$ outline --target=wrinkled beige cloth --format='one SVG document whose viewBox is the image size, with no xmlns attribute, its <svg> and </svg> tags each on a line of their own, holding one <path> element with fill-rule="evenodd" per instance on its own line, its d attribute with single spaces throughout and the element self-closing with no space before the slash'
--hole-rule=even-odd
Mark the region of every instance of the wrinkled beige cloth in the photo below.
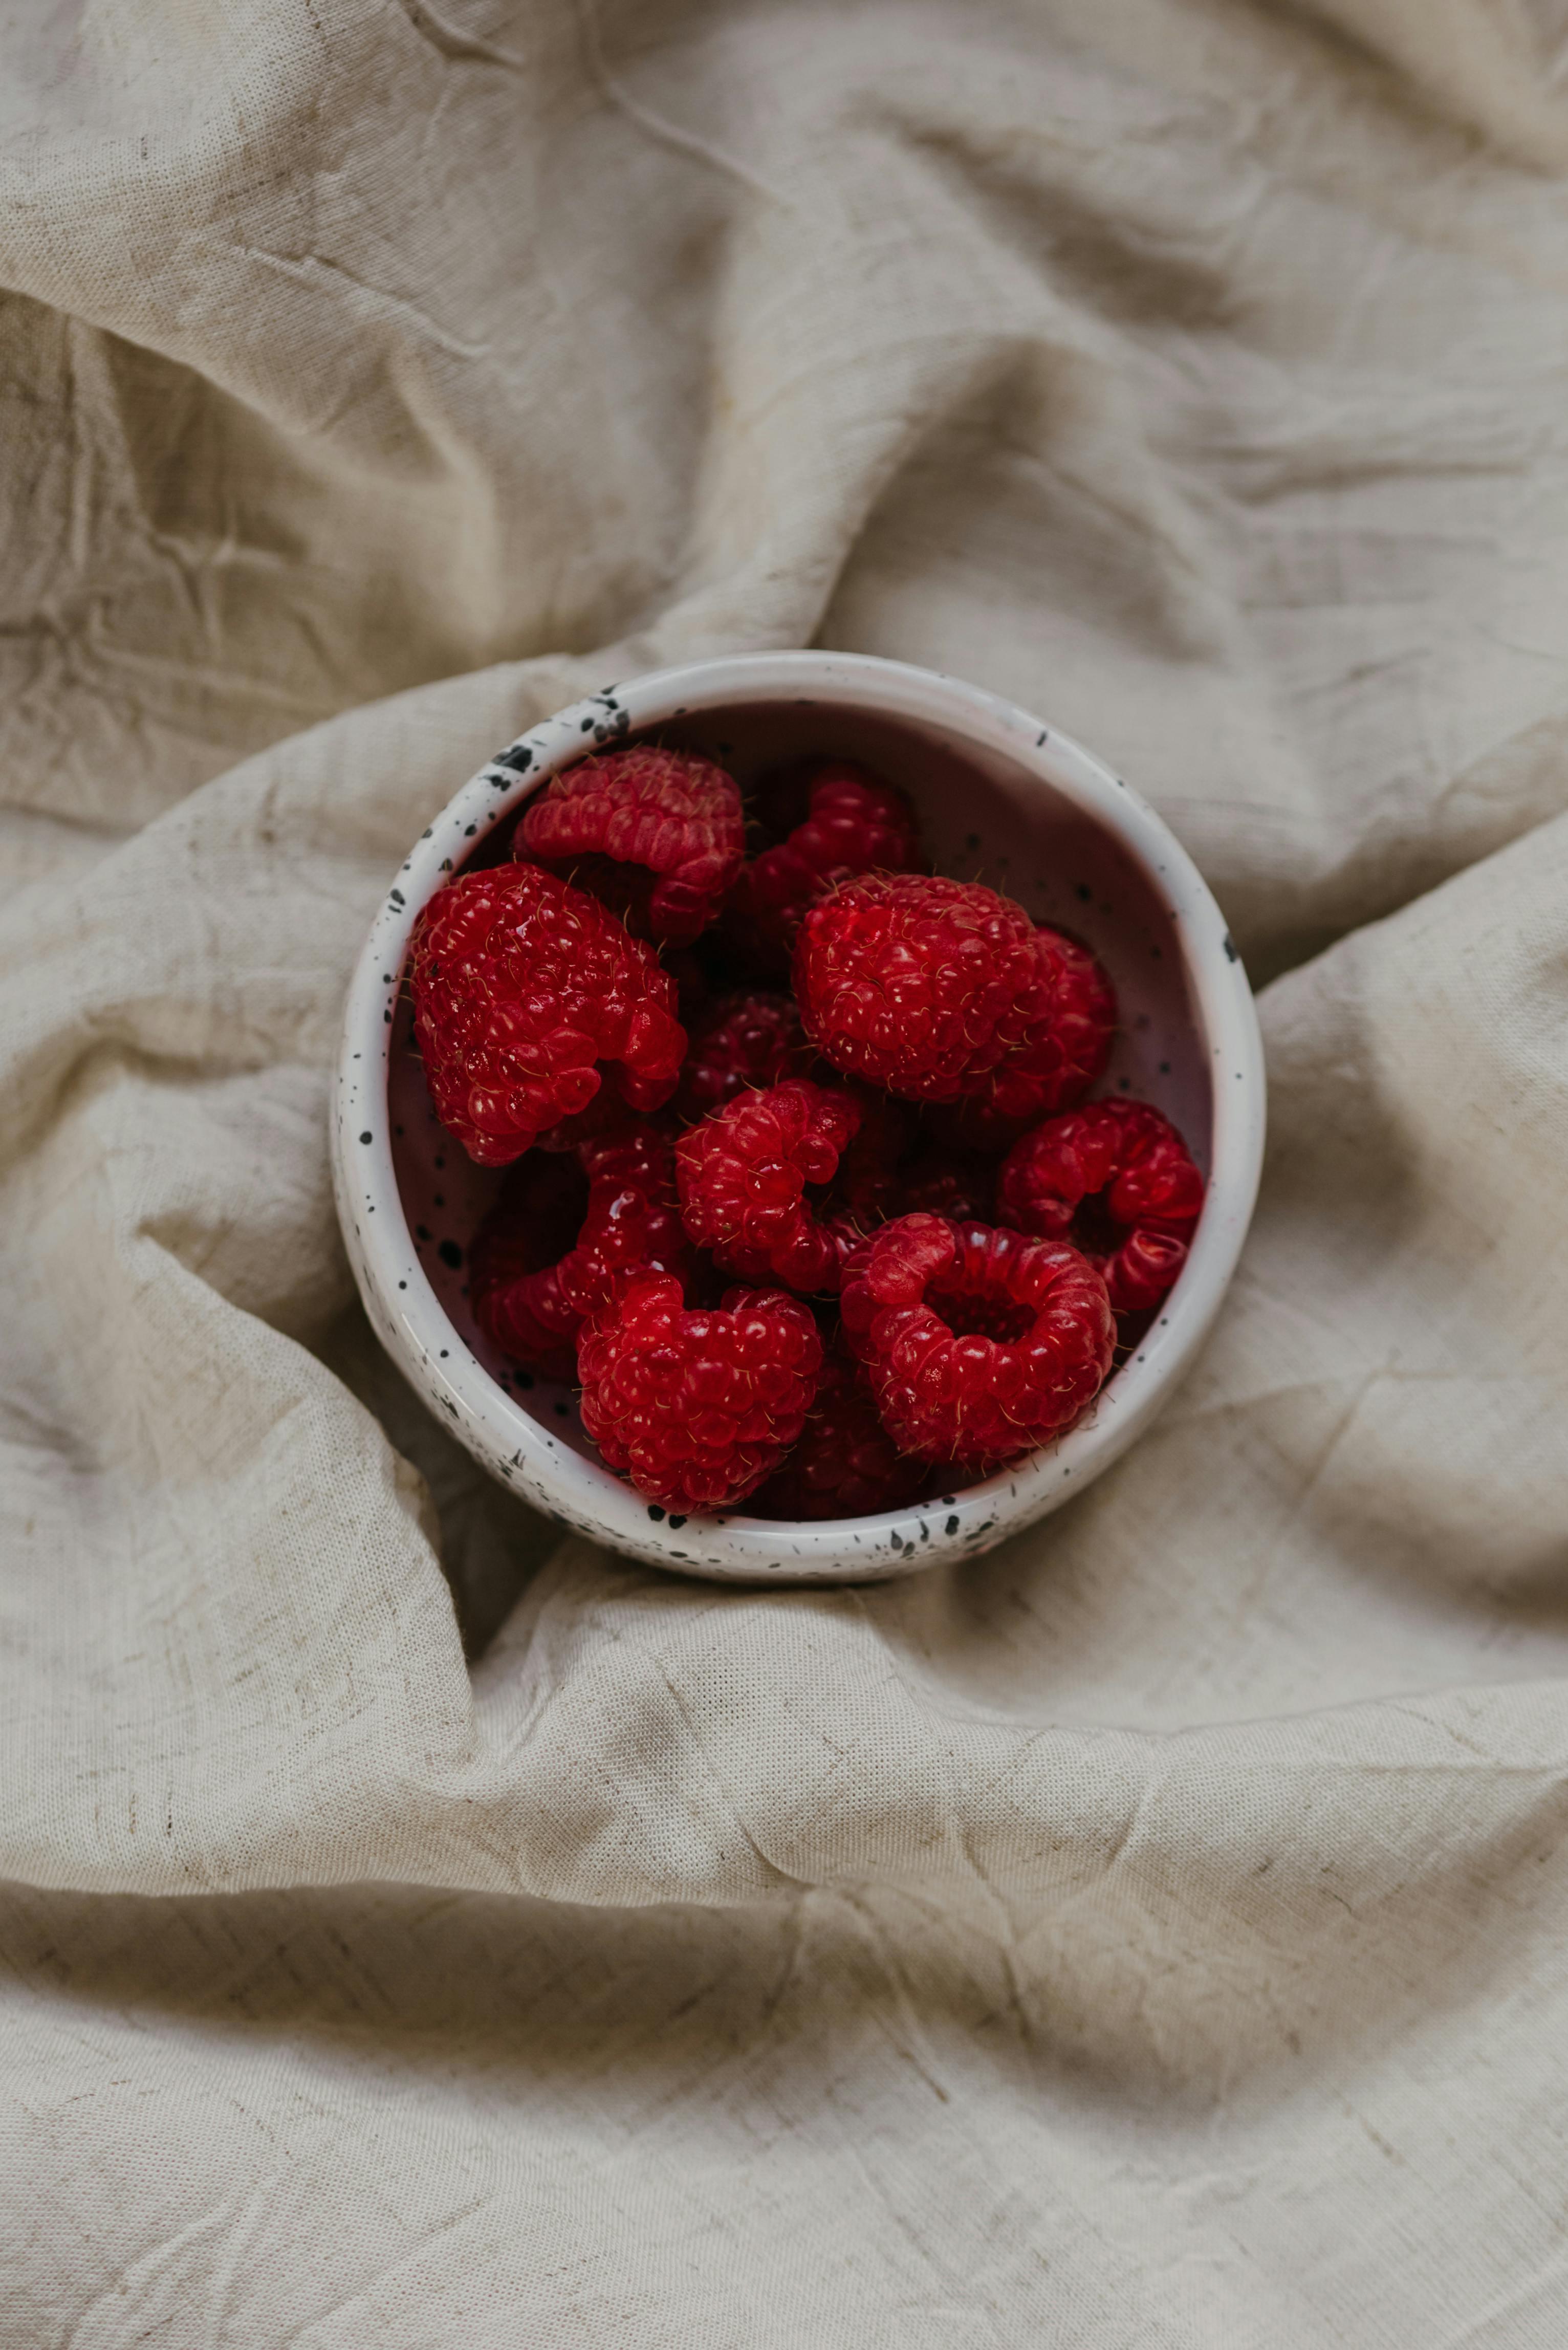
<svg viewBox="0 0 1568 2350">
<path fill-rule="evenodd" d="M 1568 18 L 1561 0 L 932 0 L 829 6 L 633 0 L 21 0 L 0 43 L 0 2342 L 6 2350 L 1562 2350 L 1568 2317 Z M 761 1595 L 680 1583 L 556 1538 L 459 1456 L 379 1356 L 351 1298 L 327 1183 L 326 1089 L 345 977 L 386 878 L 428 816 L 495 745 L 584 689 L 681 653 L 817 640 L 931 662 L 1007 691 L 1104 749 L 1164 809 L 1210 876 L 1260 981 L 1273 1092 L 1271 1158 L 1255 1232 L 1217 1337 L 1152 1434 L 1073 1508 L 978 1565 L 872 1589 Z"/>
</svg>

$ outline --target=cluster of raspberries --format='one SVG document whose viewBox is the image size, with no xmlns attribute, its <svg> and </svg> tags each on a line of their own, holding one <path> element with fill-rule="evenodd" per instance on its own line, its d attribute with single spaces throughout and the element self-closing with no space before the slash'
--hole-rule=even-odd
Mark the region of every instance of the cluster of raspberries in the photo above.
<svg viewBox="0 0 1568 2350">
<path fill-rule="evenodd" d="M 416 1032 L 438 1117 L 479 1163 L 509 1170 L 471 1253 L 471 1295 L 481 1327 L 514 1361 L 580 1384 L 583 1421 L 607 1461 L 652 1503 L 678 1514 L 751 1505 L 774 1518 L 823 1518 L 898 1508 L 998 1468 L 1066 1430 L 1094 1399 L 1124 1342 L 1178 1277 L 1203 1201 L 1203 1180 L 1176 1129 L 1147 1104 L 1085 1097 L 1104 1071 L 1117 1020 L 1110 981 L 1090 951 L 988 888 L 931 874 L 906 795 L 855 763 L 817 760 L 770 778 L 760 797 L 767 843 L 748 861 L 742 793 L 722 767 L 683 752 L 636 746 L 589 757 L 556 778 L 523 815 L 511 861 L 462 873 L 423 910 L 410 955 Z"/>
</svg>

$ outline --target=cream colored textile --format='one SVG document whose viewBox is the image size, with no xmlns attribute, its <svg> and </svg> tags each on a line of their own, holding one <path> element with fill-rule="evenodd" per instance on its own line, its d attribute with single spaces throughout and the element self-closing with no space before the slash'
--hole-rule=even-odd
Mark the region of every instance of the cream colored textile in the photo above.
<svg viewBox="0 0 1568 2350">
<path fill-rule="evenodd" d="M 20 0 L 0 48 L 0 839 L 9 880 L 0 922 L 0 2343 L 8 2350 L 653 2349 L 1557 2350 L 1568 2337 L 1568 132 L 1561 0 L 1054 0 L 805 6 L 593 0 Z M 458 1457 L 377 1353 L 351 1301 L 326 1178 L 326 1081 L 346 973 L 386 877 L 431 812 L 500 741 L 585 688 L 680 653 L 816 639 L 933 662 L 1016 695 L 1107 752 L 1168 814 L 1209 871 L 1265 993 L 1273 1139 L 1258 1225 L 1218 1336 L 1154 1433 L 1074 1508 L 979 1565 L 867 1591 L 755 1595 L 679 1583 L 556 1539 Z"/>
</svg>

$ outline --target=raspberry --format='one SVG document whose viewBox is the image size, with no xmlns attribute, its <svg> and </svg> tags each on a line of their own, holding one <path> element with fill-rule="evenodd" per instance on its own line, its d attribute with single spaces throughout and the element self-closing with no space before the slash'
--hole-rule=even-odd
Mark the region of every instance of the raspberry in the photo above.
<svg viewBox="0 0 1568 2350">
<path fill-rule="evenodd" d="M 995 1162 L 977 1153 L 947 1149 L 929 1139 L 900 1171 L 898 1183 L 899 1213 L 932 1212 L 955 1222 L 993 1222 L 996 1173 Z"/>
<path fill-rule="evenodd" d="M 756 1495 L 753 1506 L 757 1514 L 781 1519 L 807 1520 L 861 1515 L 906 1506 L 919 1496 L 927 1482 L 928 1464 L 901 1453 L 883 1425 L 864 1374 L 839 1354 L 830 1353 L 825 1360 L 815 1399 L 797 1443 L 783 1465 Z"/>
<path fill-rule="evenodd" d="M 805 1075 L 816 1056 L 805 1037 L 793 1000 L 780 993 L 753 992 L 731 994 L 710 1007 L 694 1027 L 677 1096 L 677 1106 L 684 1116 L 695 1119 L 726 1104 L 744 1090 L 773 1086 L 792 1076 Z"/>
<path fill-rule="evenodd" d="M 414 931 L 410 965 L 416 1031 L 434 1105 L 442 1123 L 481 1165 L 502 1165 L 521 1156 L 542 1132 L 585 1109 L 601 1090 L 600 1061 L 617 1065 L 619 1094 L 636 1110 L 652 1110 L 673 1092 L 686 1041 L 673 1015 L 674 988 L 648 947 L 629 939 L 621 924 L 597 902 L 537 866 L 514 864 L 460 875 L 424 907 Z"/>
<path fill-rule="evenodd" d="M 579 1319 L 549 1287 L 553 1266 L 575 1246 L 587 1211 L 588 1185 L 574 1158 L 531 1153 L 508 1170 L 501 1192 L 474 1235 L 470 1253 L 470 1297 L 479 1326 L 504 1354 L 556 1378 L 571 1380 L 576 1375 L 575 1340 Z"/>
<path fill-rule="evenodd" d="M 1075 1420 L 1098 1390 L 1113 1360 L 1114 1324 L 1104 1279 L 1075 1249 L 975 1224 L 955 1226 L 934 1215 L 915 1214 L 887 1224 L 848 1259 L 843 1276 L 843 1326 L 847 1342 L 864 1362 L 883 1423 L 903 1451 L 977 1472 L 994 1468 L 1050 1440 Z"/>
<path fill-rule="evenodd" d="M 584 1110 L 564 1118 L 538 1135 L 534 1148 L 551 1154 L 576 1154 L 584 1145 L 625 1134 L 630 1116 L 624 1099 L 611 1087 L 604 1087 Z"/>
<path fill-rule="evenodd" d="M 679 1513 L 724 1509 L 745 1497 L 769 1475 L 801 1432 L 821 1368 L 822 1343 L 808 1308 L 778 1292 L 731 1290 L 718 1310 L 684 1308 L 679 1282 L 667 1275 L 634 1280 L 623 1296 L 586 1326 L 579 1347 L 583 1421 L 610 1467 L 625 1474 L 648 1499 Z"/>
<path fill-rule="evenodd" d="M 834 761 L 820 768 L 808 784 L 808 812 L 780 844 L 765 849 L 742 869 L 732 896 L 729 912 L 769 945 L 787 952 L 807 906 L 836 882 L 875 869 L 910 870 L 923 862 L 913 811 L 906 795 L 850 761 Z"/>
<path fill-rule="evenodd" d="M 711 1251 L 722 1267 L 749 1280 L 777 1280 L 804 1292 L 836 1290 L 844 1241 L 815 1215 L 806 1187 L 828 1185 L 862 1119 L 861 1107 L 847 1095 L 794 1078 L 766 1091 L 742 1095 L 682 1135 L 676 1151 L 682 1218 L 691 1239 Z"/>
<path fill-rule="evenodd" d="M 640 1123 L 612 1136 L 586 1139 L 570 1158 L 542 1159 L 537 1170 L 530 1164 L 531 1186 L 497 1207 L 487 1225 L 483 1306 L 475 1296 L 481 1324 L 505 1350 L 527 1361 L 570 1359 L 583 1320 L 610 1303 L 633 1273 L 652 1269 L 687 1280 L 693 1262 L 677 1208 L 672 1145 L 658 1129 Z M 562 1222 L 546 1222 L 566 1186 L 546 1189 L 553 1168 L 576 1175 L 577 1221 L 563 1237 Z M 535 1236 L 529 1227 L 535 1220 L 548 1228 Z"/>
<path fill-rule="evenodd" d="M 673 1141 L 654 1128 L 641 1123 L 621 1136 L 586 1142 L 576 1154 L 589 1182 L 588 1209 L 576 1249 L 557 1267 L 562 1293 L 585 1317 L 609 1304 L 631 1271 L 647 1267 L 684 1279 L 691 1270 L 691 1253 L 678 1210 Z"/>
<path fill-rule="evenodd" d="M 545 792 L 527 806 L 519 829 L 516 853 L 561 870 L 622 916 L 633 932 L 678 944 L 691 941 L 712 919 L 742 868 L 745 825 L 739 788 L 724 769 L 697 756 L 646 744 L 591 757 L 554 777 Z"/>
<path fill-rule="evenodd" d="M 1110 981 L 1093 952 L 1079 941 L 1044 924 L 1034 931 L 1036 975 L 1026 1002 L 1027 1027 L 1023 1038 L 939 1121 L 942 1130 L 957 1144 L 1002 1149 L 1029 1124 L 1078 1102 L 1104 1071 L 1116 1026 L 1116 1004 Z"/>
<path fill-rule="evenodd" d="M 833 1066 L 908 1097 L 942 1103 L 969 1091 L 1026 1037 L 1040 981 L 1033 926 L 1022 908 L 978 884 L 905 874 L 864 876 L 849 880 L 809 908 L 801 923 L 794 956 L 795 990 L 805 1031 Z"/>
<path fill-rule="evenodd" d="M 914 1116 L 906 1106 L 885 1094 L 851 1084 L 846 1089 L 860 1111 L 860 1125 L 842 1154 L 828 1199 L 819 1213 L 829 1227 L 857 1242 L 901 1209 L 900 1166 L 909 1146 Z"/>
<path fill-rule="evenodd" d="M 1170 1289 L 1186 1261 L 1190 1235 L 1203 1205 L 1204 1180 L 1176 1128 L 1151 1106 L 1133 1101 L 1103 1101 L 1048 1120 L 1017 1143 L 1002 1164 L 998 1180 L 998 1220 L 1026 1233 L 1071 1239 L 1103 1273 L 1114 1308 L 1122 1314 L 1147 1310 Z"/>
</svg>

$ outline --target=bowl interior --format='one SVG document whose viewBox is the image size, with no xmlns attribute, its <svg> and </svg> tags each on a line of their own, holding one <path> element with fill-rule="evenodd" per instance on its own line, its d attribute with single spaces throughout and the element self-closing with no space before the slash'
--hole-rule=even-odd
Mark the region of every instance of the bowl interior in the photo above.
<svg viewBox="0 0 1568 2350">
<path fill-rule="evenodd" d="M 914 802 L 937 869 L 960 879 L 981 879 L 1088 943 L 1106 963 L 1118 993 L 1122 1025 L 1100 1094 L 1127 1093 L 1154 1104 L 1176 1123 L 1207 1176 L 1210 1167 L 1213 1116 L 1210 1050 L 1200 1030 L 1173 920 L 1160 894 L 1127 847 L 1020 760 L 919 719 L 784 697 L 735 702 L 634 732 L 628 737 L 703 753 L 725 765 L 746 791 L 771 768 L 807 754 L 858 758 L 903 787 Z M 599 1457 L 582 1429 L 573 1392 L 516 1367 L 499 1355 L 473 1321 L 468 1293 L 468 1243 L 501 1183 L 501 1172 L 476 1168 L 437 1123 L 413 1041 L 410 1005 L 403 990 L 395 1013 L 389 1079 L 393 1168 L 402 1208 L 424 1272 L 459 1336 L 512 1399 L 561 1442 L 597 1465 Z M 472 863 L 491 864 L 509 855 L 520 807 L 477 843 Z M 735 1529 L 748 1523 L 739 1512 L 726 1520 Z"/>
</svg>

